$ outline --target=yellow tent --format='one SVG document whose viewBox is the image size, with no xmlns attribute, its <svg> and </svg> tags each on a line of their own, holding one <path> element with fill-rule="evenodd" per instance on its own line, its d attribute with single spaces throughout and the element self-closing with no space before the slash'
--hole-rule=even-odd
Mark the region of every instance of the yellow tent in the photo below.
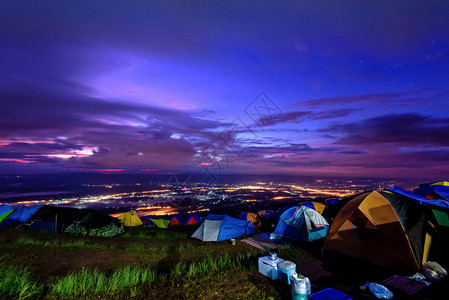
<svg viewBox="0 0 449 300">
<path fill-rule="evenodd" d="M 426 247 L 422 239 L 425 234 L 423 226 L 424 216 L 424 211 L 421 206 L 401 196 L 388 191 L 382 192 L 373 191 L 356 196 L 343 207 L 335 218 L 329 230 L 324 246 L 324 250 L 334 251 L 394 269 L 414 271 L 419 270 L 425 254 Z"/>
<path fill-rule="evenodd" d="M 244 212 L 240 214 L 240 218 L 241 220 L 250 221 L 254 224 L 258 224 L 259 220 L 259 216 L 257 214 L 249 212 Z"/>
<path fill-rule="evenodd" d="M 141 220 L 135 213 L 131 212 L 125 212 L 118 217 L 118 219 L 123 225 L 124 226 L 138 226 L 143 225 L 142 221 Z"/>
<path fill-rule="evenodd" d="M 432 185 L 438 185 L 449 186 L 449 182 L 447 181 L 439 181 L 441 182 L 436 182 L 429 184 Z"/>
</svg>

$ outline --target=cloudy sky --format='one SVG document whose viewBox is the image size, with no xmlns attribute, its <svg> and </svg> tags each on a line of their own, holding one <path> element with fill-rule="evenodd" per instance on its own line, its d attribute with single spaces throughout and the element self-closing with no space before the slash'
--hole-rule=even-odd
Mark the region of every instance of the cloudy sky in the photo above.
<svg viewBox="0 0 449 300">
<path fill-rule="evenodd" d="M 0 2 L 0 173 L 109 172 L 149 172 L 154 173 L 187 172 L 360 176 L 448 178 L 449 167 L 449 2 L 443 1 L 319 1 L 121 1 L 38 1 L 32 2 L 4 1 Z"/>
</svg>

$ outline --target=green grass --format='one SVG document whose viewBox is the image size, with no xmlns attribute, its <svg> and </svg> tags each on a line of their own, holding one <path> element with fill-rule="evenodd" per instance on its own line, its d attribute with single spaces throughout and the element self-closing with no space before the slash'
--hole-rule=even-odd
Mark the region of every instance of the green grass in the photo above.
<svg viewBox="0 0 449 300">
<path fill-rule="evenodd" d="M 23 268 L 11 264 L 12 257 L 6 256 L 0 258 L 0 294 L 1 298 L 5 299 L 30 299 L 35 298 L 41 295 L 43 291 L 43 286 L 39 284 L 32 278 L 30 270 L 27 268 Z"/>
<path fill-rule="evenodd" d="M 135 244 L 125 249 L 129 252 L 133 252 L 137 251 L 140 252 L 140 251 L 148 253 L 157 254 L 165 254 L 167 253 L 169 248 L 167 245 L 163 245 L 162 247 L 149 247 L 143 244 Z"/>
<path fill-rule="evenodd" d="M 307 261 L 312 260 L 313 256 L 308 252 L 302 248 L 300 247 L 293 248 L 293 247 L 284 246 L 280 245 L 277 250 L 278 257 L 280 257 L 284 259 L 285 260 L 289 260 L 294 262 L 298 260 L 298 258 L 302 259 Z"/>
<path fill-rule="evenodd" d="M 188 232 L 161 231 L 154 231 L 154 228 L 153 230 L 146 232 L 142 231 L 138 231 L 134 232 L 133 231 L 129 231 L 123 235 L 122 236 L 122 237 L 127 238 L 150 239 L 184 239 L 190 236 L 192 234 Z M 162 230 L 167 230 L 165 229 L 159 229 Z"/>
<path fill-rule="evenodd" d="M 127 232 L 126 236 L 110 238 L 100 237 L 76 237 L 58 234 L 31 233 L 18 231 L 0 231 L 0 253 L 11 253 L 6 260 L 8 264 L 1 263 L 0 284 L 0 299 L 43 299 L 47 300 L 62 299 L 130 299 L 170 299 L 174 298 L 187 299 L 282 299 L 285 295 L 279 289 L 272 286 L 257 271 L 257 257 L 267 255 L 264 251 L 253 249 L 240 241 L 233 247 L 229 241 L 213 243 L 204 243 L 189 238 L 193 229 L 184 228 L 169 230 L 164 229 L 143 228 Z M 298 265 L 309 258 L 306 249 L 281 247 L 278 253 L 279 257 L 293 261 Z"/>
<path fill-rule="evenodd" d="M 193 262 L 189 264 L 176 263 L 172 270 L 171 275 L 176 277 L 183 276 L 196 276 L 201 274 L 205 274 L 209 272 L 217 271 L 227 267 L 232 267 L 239 266 L 247 262 L 259 254 L 256 252 L 248 252 L 246 253 L 240 254 L 235 257 L 231 257 L 227 252 L 222 256 L 218 257 L 214 257 L 208 256 L 204 259 L 197 262 Z"/>
<path fill-rule="evenodd" d="M 92 296 L 111 295 L 117 292 L 123 293 L 127 291 L 131 296 L 137 294 L 139 287 L 145 286 L 147 287 L 156 281 L 156 271 L 149 269 L 134 267 L 128 267 L 117 269 L 110 274 L 105 273 L 97 270 L 89 271 L 91 270 L 83 269 L 77 273 L 70 274 L 62 278 L 54 280 L 49 291 L 49 294 L 60 297 L 67 297 L 71 298 Z"/>
<path fill-rule="evenodd" d="M 95 244 L 87 243 L 83 240 L 71 241 L 63 241 L 55 239 L 56 240 L 46 241 L 38 240 L 26 237 L 19 237 L 16 241 L 16 243 L 24 245 L 29 245 L 41 247 L 56 248 L 69 248 L 92 249 L 107 249 L 107 247 L 99 244 Z"/>
</svg>

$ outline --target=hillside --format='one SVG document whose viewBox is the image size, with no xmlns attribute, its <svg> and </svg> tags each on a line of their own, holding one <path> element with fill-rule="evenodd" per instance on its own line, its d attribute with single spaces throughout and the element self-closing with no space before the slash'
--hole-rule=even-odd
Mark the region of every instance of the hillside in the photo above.
<svg viewBox="0 0 449 300">
<path fill-rule="evenodd" d="M 71 236 L 8 230 L 1 230 L 0 239 L 0 269 L 5 276 L 2 283 L 2 298 L 20 299 L 31 298 L 46 299 L 113 298 L 126 299 L 132 297 L 136 299 L 174 298 L 191 299 L 279 299 L 289 296 L 289 287 L 280 285 L 273 285 L 271 281 L 257 272 L 257 258 L 265 253 L 241 242 L 233 246 L 227 241 L 215 243 L 205 243 L 189 238 L 196 227 L 180 226 L 176 228 L 165 230 L 149 228 L 136 228 L 119 237 L 109 238 Z M 300 264 L 314 259 L 312 254 L 300 248 L 294 250 L 284 247 L 279 250 L 279 255 Z"/>
</svg>

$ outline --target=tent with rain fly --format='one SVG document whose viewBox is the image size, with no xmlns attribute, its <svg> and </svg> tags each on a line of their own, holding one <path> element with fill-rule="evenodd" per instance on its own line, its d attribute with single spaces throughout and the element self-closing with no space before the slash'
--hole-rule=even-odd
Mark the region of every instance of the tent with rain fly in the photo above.
<svg viewBox="0 0 449 300">
<path fill-rule="evenodd" d="M 239 217 L 241 220 L 250 221 L 254 224 L 257 224 L 259 222 L 258 215 L 254 213 L 248 212 L 244 212 L 240 214 Z"/>
<path fill-rule="evenodd" d="M 449 252 L 449 201 L 438 199 L 430 199 L 404 190 L 397 187 L 393 187 L 388 190 L 406 197 L 412 201 L 421 205 L 426 208 L 427 221 L 430 225 L 426 227 L 425 241 L 423 259 L 423 263 L 427 261 L 427 256 L 438 252 L 442 255 L 433 255 L 439 258 L 445 257 L 449 261 L 446 254 Z"/>
<path fill-rule="evenodd" d="M 76 234 L 86 234 L 100 236 L 112 236 L 121 233 L 122 229 L 120 223 L 114 218 L 91 209 L 84 209 L 46 205 L 40 208 L 26 223 L 26 229 L 34 231 L 56 232 L 60 232 Z"/>
<path fill-rule="evenodd" d="M 72 223 L 80 221 L 90 210 L 88 209 L 82 209 L 63 207 L 58 206 L 44 205 L 38 209 L 28 221 L 27 224 L 27 229 L 35 231 L 60 232 L 64 232 Z"/>
<path fill-rule="evenodd" d="M 322 214 L 325 208 L 325 205 L 321 203 L 314 201 L 307 201 L 309 202 L 304 202 L 300 203 L 300 206 L 305 206 L 315 210 L 316 211 L 320 214 Z"/>
<path fill-rule="evenodd" d="M 7 205 L 0 205 L 0 223 L 11 214 L 14 210 L 15 209 L 11 206 Z"/>
<path fill-rule="evenodd" d="M 168 218 L 170 222 L 169 221 L 169 226 L 179 225 L 183 224 L 182 221 L 182 215 L 180 214 L 174 214 L 176 215 L 172 215 L 168 216 Z"/>
<path fill-rule="evenodd" d="M 270 236 L 271 239 L 280 239 L 292 241 L 309 242 L 323 238 L 326 236 L 329 226 L 328 222 L 316 211 L 306 206 L 302 206 L 298 207 L 293 207 L 285 211 L 281 216 L 274 232 Z"/>
<path fill-rule="evenodd" d="M 74 223 L 79 221 L 92 210 L 88 209 L 84 209 L 64 207 L 58 206 L 44 205 L 31 217 L 27 223 L 30 225 L 36 226 L 41 222 L 48 222 L 53 224 L 53 233 L 56 228 L 56 232 L 64 232 L 67 227 Z M 44 227 L 48 227 L 45 224 Z"/>
<path fill-rule="evenodd" d="M 198 214 L 194 213 L 189 213 L 186 217 L 185 225 L 194 225 L 199 224 L 201 219 L 200 218 Z"/>
<path fill-rule="evenodd" d="M 5 227 L 17 224 L 21 224 L 27 222 L 42 206 L 40 205 L 38 206 L 29 206 L 31 207 L 23 206 L 19 206 L 2 221 L 1 224 L 2 227 Z"/>
<path fill-rule="evenodd" d="M 449 182 L 447 181 L 439 181 L 441 182 L 436 182 L 424 184 L 420 184 L 419 188 L 415 189 L 414 193 L 432 200 L 439 199 L 445 200 L 449 201 Z"/>
<path fill-rule="evenodd" d="M 117 217 L 117 219 L 124 225 L 122 226 L 131 227 L 138 226 L 143 225 L 143 224 L 140 218 L 133 212 L 126 212 Z"/>
<path fill-rule="evenodd" d="M 324 250 L 336 252 L 390 268 L 400 270 L 415 271 L 419 269 L 422 262 L 424 243 L 424 233 L 425 211 L 421 205 L 400 194 L 390 191 L 378 192 L 374 191 L 360 194 L 353 198 L 343 207 L 335 218 L 330 229 L 324 245 Z"/>
<path fill-rule="evenodd" d="M 200 227 L 195 231 L 192 237 L 199 239 L 203 241 L 221 241 L 241 236 L 250 234 L 255 233 L 252 221 L 239 220 L 225 215 L 219 215 L 209 214 L 202 223 Z"/>
</svg>

